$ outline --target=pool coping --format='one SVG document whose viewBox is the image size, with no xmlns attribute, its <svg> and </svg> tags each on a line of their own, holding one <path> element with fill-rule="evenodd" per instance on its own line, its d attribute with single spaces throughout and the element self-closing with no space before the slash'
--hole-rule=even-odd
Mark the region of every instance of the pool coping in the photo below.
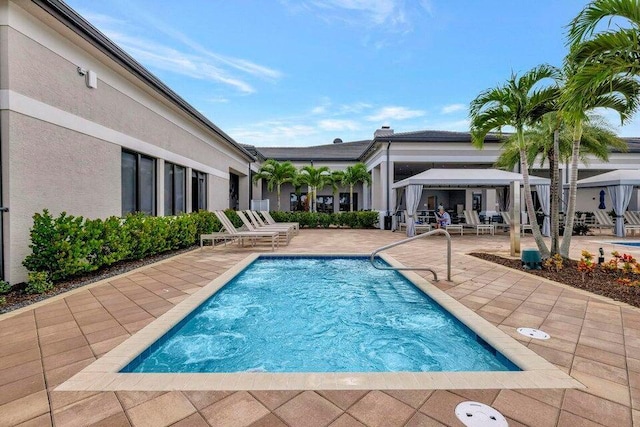
<svg viewBox="0 0 640 427">
<path fill-rule="evenodd" d="M 406 278 L 495 349 L 519 367 L 522 371 L 453 372 L 309 373 L 122 373 L 118 372 L 208 298 L 220 289 L 259 257 L 287 257 L 330 256 L 361 257 L 369 254 L 311 254 L 289 253 L 263 254 L 254 253 L 248 256 L 103 356 L 57 387 L 55 391 L 151 391 L 196 390 L 315 390 L 459 389 L 584 388 L 582 384 L 423 278 L 412 271 L 398 271 Z M 394 267 L 405 267 L 388 254 L 380 254 L 381 258 Z"/>
</svg>

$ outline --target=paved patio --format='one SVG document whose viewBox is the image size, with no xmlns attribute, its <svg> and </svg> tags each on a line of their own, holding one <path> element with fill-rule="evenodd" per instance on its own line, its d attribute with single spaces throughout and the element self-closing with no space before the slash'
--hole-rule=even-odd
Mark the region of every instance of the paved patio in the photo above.
<svg viewBox="0 0 640 427">
<path fill-rule="evenodd" d="M 207 426 L 401 426 L 462 425 L 454 416 L 454 407 L 463 400 L 477 400 L 499 409 L 508 419 L 510 425 L 563 426 L 598 425 L 617 426 L 640 425 L 640 310 L 463 255 L 474 250 L 506 251 L 509 244 L 508 235 L 453 236 L 453 283 L 439 282 L 437 286 L 584 384 L 586 389 L 504 390 L 412 390 L 212 392 L 53 392 L 56 387 L 251 253 L 252 249 L 235 246 L 198 250 L 61 296 L 0 318 L 0 425 L 105 426 Z M 403 235 L 386 231 L 342 230 L 304 230 L 279 252 L 343 252 L 366 253 L 381 245 L 401 239 Z M 433 237 L 390 250 L 389 254 L 406 265 L 423 265 L 427 261 L 445 278 L 445 245 L 443 237 Z M 532 341 L 514 333 L 518 326 L 541 328 L 553 335 L 549 341 Z M 576 256 L 583 248 L 595 252 L 606 235 L 575 239 L 573 246 Z M 534 247 L 532 238 L 524 238 L 523 247 Z"/>
</svg>

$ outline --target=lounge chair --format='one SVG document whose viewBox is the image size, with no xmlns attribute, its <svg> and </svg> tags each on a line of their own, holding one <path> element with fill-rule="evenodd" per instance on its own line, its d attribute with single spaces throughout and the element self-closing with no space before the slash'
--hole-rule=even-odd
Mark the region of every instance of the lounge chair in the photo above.
<svg viewBox="0 0 640 427">
<path fill-rule="evenodd" d="M 249 239 L 254 246 L 258 239 L 267 239 L 271 241 L 272 250 L 273 252 L 278 245 L 279 241 L 279 233 L 275 231 L 238 231 L 233 225 L 229 219 L 223 211 L 214 211 L 214 213 L 221 223 L 224 230 L 230 235 L 237 237 L 239 240 L 240 244 L 244 244 L 244 239 Z"/>
<path fill-rule="evenodd" d="M 501 212 L 502 217 L 504 222 L 505 225 L 506 223 L 506 227 L 510 228 L 512 220 L 511 221 L 511 216 L 510 212 Z M 521 234 L 524 235 L 526 230 L 532 230 L 532 226 L 529 224 L 522 224 L 521 222 L 520 226 Z"/>
<path fill-rule="evenodd" d="M 602 229 L 605 228 L 614 229 L 615 225 L 611 218 L 606 212 L 601 210 L 594 211 L 594 215 L 596 223 L 591 225 L 591 227 L 598 228 L 600 234 L 602 233 Z"/>
<path fill-rule="evenodd" d="M 243 223 L 246 228 L 250 231 L 258 232 L 259 231 L 268 231 L 277 232 L 280 238 L 281 238 L 287 243 L 284 243 L 288 245 L 290 241 L 293 234 L 293 227 L 289 226 L 271 225 L 261 226 L 258 224 L 254 223 L 241 211 L 236 211 L 237 215 L 239 216 Z"/>
<path fill-rule="evenodd" d="M 260 211 L 260 213 L 266 222 L 267 224 L 272 225 L 281 225 L 279 224 L 292 226 L 294 228 L 295 234 L 298 234 L 299 230 L 299 223 L 297 222 L 276 222 L 273 218 L 268 211 Z M 257 212 L 253 211 L 254 216 L 258 217 Z"/>
<path fill-rule="evenodd" d="M 415 226 L 416 234 L 420 234 L 422 233 L 431 231 L 431 225 L 427 223 L 419 223 L 415 222 L 414 224 Z M 408 216 L 408 212 L 404 210 L 404 214 L 405 222 L 400 222 L 398 225 L 398 229 L 399 231 L 403 231 L 403 229 L 406 229 L 406 219 Z"/>
<path fill-rule="evenodd" d="M 475 229 L 478 236 L 481 233 L 488 232 L 492 235 L 496 234 L 495 233 L 495 226 L 492 224 L 483 224 L 480 220 L 477 212 L 473 210 L 464 210 L 465 220 L 465 224 L 462 226 L 467 226 Z"/>
<path fill-rule="evenodd" d="M 624 219 L 626 220 L 625 229 L 625 234 L 630 231 L 634 237 L 636 232 L 640 232 L 640 213 L 633 211 L 626 211 L 624 214 Z"/>
</svg>

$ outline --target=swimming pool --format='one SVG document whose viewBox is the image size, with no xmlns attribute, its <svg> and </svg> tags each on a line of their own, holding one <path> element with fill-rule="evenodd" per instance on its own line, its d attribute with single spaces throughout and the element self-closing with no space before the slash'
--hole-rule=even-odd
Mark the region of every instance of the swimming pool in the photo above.
<svg viewBox="0 0 640 427">
<path fill-rule="evenodd" d="M 376 270 L 365 257 L 271 257 L 259 257 L 224 287 L 206 301 L 125 367 L 122 372 L 419 372 L 445 371 L 515 371 L 519 369 L 396 271 Z"/>
<path fill-rule="evenodd" d="M 617 242 L 610 242 L 611 244 L 618 245 L 626 246 L 631 247 L 640 247 L 640 242 L 631 242 L 619 241 Z"/>
<path fill-rule="evenodd" d="M 265 372 L 260 371 L 196 373 L 153 373 L 121 372 L 125 367 L 162 340 L 166 334 L 193 314 L 196 309 L 229 284 L 257 259 L 268 257 L 285 257 L 307 256 L 300 254 L 265 254 L 251 253 L 161 316 L 63 383 L 55 388 L 56 391 L 112 391 L 229 390 L 349 390 L 434 389 L 557 388 L 581 388 L 581 384 L 561 370 L 507 334 L 413 271 L 401 271 L 400 275 L 449 313 L 477 336 L 522 370 L 512 371 L 352 372 Z M 217 266 L 218 255 L 205 253 L 200 256 L 204 265 L 210 263 L 213 268 Z M 381 254 L 380 258 L 393 267 L 406 267 L 388 254 Z M 350 259 L 354 254 L 339 254 Z M 331 257 L 337 254 L 316 254 Z"/>
</svg>

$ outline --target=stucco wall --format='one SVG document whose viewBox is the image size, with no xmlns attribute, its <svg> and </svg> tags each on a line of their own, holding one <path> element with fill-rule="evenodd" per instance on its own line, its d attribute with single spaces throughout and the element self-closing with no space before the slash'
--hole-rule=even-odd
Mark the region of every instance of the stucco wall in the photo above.
<svg viewBox="0 0 640 427">
<path fill-rule="evenodd" d="M 11 242 L 5 248 L 9 259 L 7 280 L 17 283 L 26 279 L 26 272 L 20 263 L 29 252 L 29 231 L 34 213 L 47 209 L 55 216 L 64 210 L 71 215 L 100 218 L 121 214 L 121 172 L 120 167 L 121 147 L 15 113 L 8 113 L 9 161 L 3 163 L 3 169 L 7 170 L 10 185 L 4 188 L 4 198 L 11 211 L 4 215 L 9 224 L 9 234 L 6 241 Z"/>
</svg>

